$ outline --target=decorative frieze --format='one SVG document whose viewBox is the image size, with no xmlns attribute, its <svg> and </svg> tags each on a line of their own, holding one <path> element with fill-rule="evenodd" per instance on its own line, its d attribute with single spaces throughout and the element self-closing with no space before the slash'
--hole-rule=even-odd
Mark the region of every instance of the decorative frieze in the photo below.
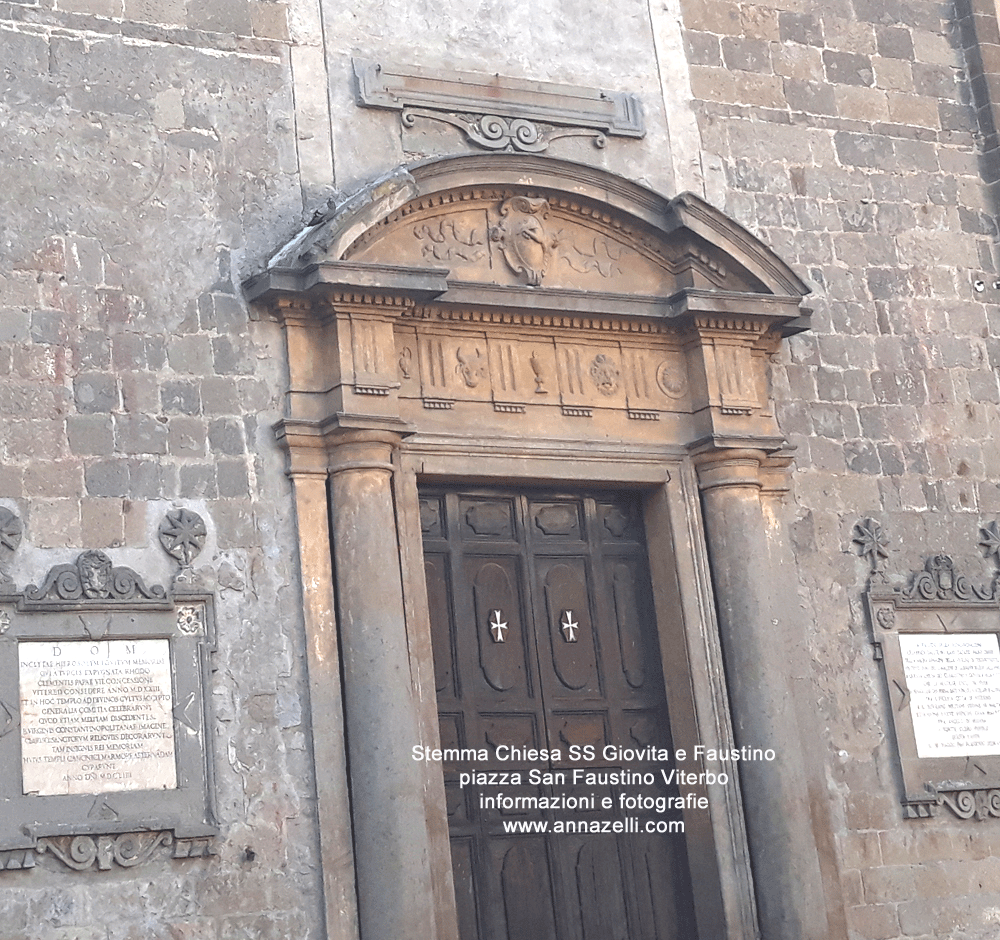
<svg viewBox="0 0 1000 940">
<path fill-rule="evenodd" d="M 66 836 L 40 839 L 34 848 L 4 852 L 0 851 L 0 871 L 35 869 L 39 856 L 50 856 L 70 870 L 80 872 L 90 870 L 109 871 L 116 868 L 131 869 L 159 856 L 178 858 L 192 858 L 216 855 L 213 840 L 205 838 L 193 839 L 177 838 L 171 830 L 160 830 L 97 835 Z"/>
<path fill-rule="evenodd" d="M 568 137 L 590 137 L 597 148 L 603 148 L 606 144 L 606 135 L 598 130 L 582 128 L 563 128 L 523 118 L 507 118 L 491 113 L 469 114 L 406 107 L 401 111 L 400 120 L 404 127 L 414 127 L 418 118 L 444 123 L 457 128 L 462 131 L 468 141 L 486 150 L 531 153 L 541 153 L 546 151 L 553 140 Z"/>
</svg>

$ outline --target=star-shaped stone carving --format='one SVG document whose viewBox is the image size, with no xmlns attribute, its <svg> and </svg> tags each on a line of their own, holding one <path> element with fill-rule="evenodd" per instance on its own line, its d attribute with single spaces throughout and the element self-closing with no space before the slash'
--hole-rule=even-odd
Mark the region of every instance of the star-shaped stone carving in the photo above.
<svg viewBox="0 0 1000 940">
<path fill-rule="evenodd" d="M 882 569 L 888 557 L 888 540 L 881 525 L 876 521 L 870 518 L 866 518 L 855 525 L 852 541 L 859 546 L 859 554 L 867 558 L 870 566 L 870 572 L 873 578 L 883 581 L 888 580 Z"/>
<path fill-rule="evenodd" d="M 22 537 L 23 527 L 20 518 L 6 508 L 0 507 L 0 550 L 9 554 L 13 554 L 19 546 Z"/>
<path fill-rule="evenodd" d="M 502 620 L 502 611 L 498 609 L 491 612 L 491 619 L 489 625 L 494 642 L 499 643 L 505 642 L 505 637 L 504 633 L 508 628 L 508 624 Z"/>
<path fill-rule="evenodd" d="M 572 610 L 564 610 L 562 617 L 561 628 L 566 642 L 578 642 L 577 631 L 579 628 L 579 623 L 573 620 L 573 614 Z"/>
<path fill-rule="evenodd" d="M 184 567 L 188 567 L 204 546 L 207 532 L 204 521 L 197 513 L 182 508 L 168 512 L 159 529 L 160 540 L 166 552 Z"/>
</svg>

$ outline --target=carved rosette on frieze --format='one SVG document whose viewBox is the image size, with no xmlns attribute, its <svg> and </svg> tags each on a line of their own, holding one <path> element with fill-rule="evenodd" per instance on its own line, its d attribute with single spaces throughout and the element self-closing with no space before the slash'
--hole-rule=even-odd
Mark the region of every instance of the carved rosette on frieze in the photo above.
<svg viewBox="0 0 1000 940">
<path fill-rule="evenodd" d="M 902 802 L 904 818 L 935 817 L 943 806 L 958 819 L 1000 819 L 1000 599 L 996 575 L 987 583 L 966 576 L 951 555 L 940 553 L 927 557 L 922 567 L 904 579 L 890 577 L 884 568 L 888 555 L 888 541 L 881 526 L 870 518 L 856 524 L 853 539 L 870 564 L 870 584 L 865 594 L 875 659 L 882 663 L 887 697 L 887 716 L 891 722 L 903 789 Z M 981 526 L 979 544 L 987 558 L 996 558 L 1000 540 L 996 522 Z"/>
</svg>

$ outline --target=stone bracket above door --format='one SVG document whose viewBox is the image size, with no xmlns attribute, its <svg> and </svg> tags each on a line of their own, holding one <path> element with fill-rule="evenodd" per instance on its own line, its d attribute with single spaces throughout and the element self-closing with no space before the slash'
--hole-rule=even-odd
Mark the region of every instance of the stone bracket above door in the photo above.
<svg viewBox="0 0 1000 940">
<path fill-rule="evenodd" d="M 634 94 L 476 73 L 398 66 L 355 58 L 353 62 L 357 83 L 357 100 L 360 107 L 397 110 L 404 127 L 411 127 L 419 120 L 442 122 L 460 129 L 470 143 L 483 149 L 538 153 L 546 151 L 552 139 L 567 136 L 584 136 L 592 138 L 596 147 L 604 147 L 607 136 L 644 137 L 645 128 L 638 97 Z"/>
</svg>

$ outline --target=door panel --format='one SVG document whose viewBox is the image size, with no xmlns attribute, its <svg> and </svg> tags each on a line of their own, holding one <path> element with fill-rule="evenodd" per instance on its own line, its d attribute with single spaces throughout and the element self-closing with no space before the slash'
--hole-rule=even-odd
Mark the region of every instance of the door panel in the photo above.
<svg viewBox="0 0 1000 940">
<path fill-rule="evenodd" d="M 559 749 L 567 759 L 569 745 L 637 747 L 646 745 L 671 746 L 639 502 L 628 496 L 621 497 L 426 490 L 420 496 L 442 746 L 493 749 L 498 745 Z M 547 834 L 511 834 L 503 832 L 504 819 L 607 818 L 599 799 L 610 795 L 617 804 L 619 788 L 585 785 L 579 792 L 597 795 L 598 809 L 574 814 L 481 808 L 480 794 L 496 794 L 497 787 L 457 787 L 458 773 L 471 767 L 444 766 L 461 938 L 465 940 L 689 940 L 694 936 L 686 856 L 682 836 Z M 523 786 L 501 788 L 507 796 L 573 793 L 572 787 Z M 526 772 L 530 765 L 491 761 L 474 769 Z M 553 771 L 580 765 L 565 759 Z M 619 769 L 596 761 L 588 769 Z"/>
</svg>

